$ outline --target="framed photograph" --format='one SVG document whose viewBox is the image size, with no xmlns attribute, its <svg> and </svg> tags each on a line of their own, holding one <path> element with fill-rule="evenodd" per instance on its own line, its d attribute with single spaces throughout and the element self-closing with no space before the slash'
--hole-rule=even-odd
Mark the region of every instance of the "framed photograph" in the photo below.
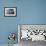
<svg viewBox="0 0 46 46">
<path fill-rule="evenodd" d="M 18 27 L 18 42 L 19 42 L 24 43 L 24 40 L 28 40 L 35 41 L 46 41 L 46 24 L 19 24 Z M 23 41 L 23 42 L 22 42 L 22 41 Z"/>
<path fill-rule="evenodd" d="M 17 11 L 16 7 L 5 7 L 4 10 L 4 16 L 9 17 L 7 16 L 11 17 L 15 17 L 17 12 Z"/>
</svg>

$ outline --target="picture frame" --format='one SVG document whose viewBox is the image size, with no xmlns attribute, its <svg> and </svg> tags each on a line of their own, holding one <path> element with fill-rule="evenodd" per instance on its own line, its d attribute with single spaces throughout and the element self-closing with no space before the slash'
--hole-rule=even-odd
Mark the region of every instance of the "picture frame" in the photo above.
<svg viewBox="0 0 46 46">
<path fill-rule="evenodd" d="M 4 16 L 7 17 L 16 17 L 17 15 L 17 8 L 15 7 L 4 7 Z"/>
<path fill-rule="evenodd" d="M 46 24 L 18 24 L 18 41 L 20 43 L 22 40 L 32 40 L 32 41 L 46 41 Z M 25 30 L 26 31 L 28 30 L 28 35 L 27 34 L 23 36 L 28 36 L 27 39 L 26 38 L 24 39 L 24 37 L 22 37 L 22 33 L 21 32 L 22 32 L 22 30 Z M 34 31 L 36 31 L 35 33 Z M 23 38 L 21 39 L 21 37 Z M 24 32 L 23 33 L 24 34 Z M 34 36 L 34 35 L 36 35 Z M 32 32 L 33 32 L 33 33 Z M 31 33 L 32 33 L 32 34 Z M 30 34 L 30 35 L 29 35 Z M 39 36 L 38 35 L 39 35 Z M 33 36 L 33 37 L 32 36 Z M 32 38 L 31 38 L 32 37 Z"/>
</svg>

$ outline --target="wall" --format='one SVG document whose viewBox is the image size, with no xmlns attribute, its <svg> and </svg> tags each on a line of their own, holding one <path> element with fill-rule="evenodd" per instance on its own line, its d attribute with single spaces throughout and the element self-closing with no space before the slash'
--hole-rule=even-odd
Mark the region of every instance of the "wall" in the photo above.
<svg viewBox="0 0 46 46">
<path fill-rule="evenodd" d="M 17 27 L 18 24 L 46 24 L 46 0 L 0 0 L 0 44 L 7 44 L 8 42 L 7 35 L 8 37 L 9 32 L 16 32 L 17 33 L 18 32 Z M 4 17 L 4 10 L 3 12 L 4 8 L 5 7 L 17 7 L 17 16 L 15 17 Z M 17 44 L 17 39 L 16 42 Z"/>
</svg>

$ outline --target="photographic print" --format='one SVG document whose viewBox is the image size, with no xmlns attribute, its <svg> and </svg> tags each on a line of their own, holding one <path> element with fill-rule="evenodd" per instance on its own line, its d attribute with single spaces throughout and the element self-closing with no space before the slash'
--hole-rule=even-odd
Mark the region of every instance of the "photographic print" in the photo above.
<svg viewBox="0 0 46 46">
<path fill-rule="evenodd" d="M 46 41 L 46 25 L 37 25 L 25 24 L 22 24 L 18 25 L 18 31 L 19 29 L 18 34 L 20 33 L 20 35 L 18 35 L 19 40 L 20 38 L 19 43 L 21 40 L 25 40 L 38 41 Z M 19 36 L 20 36 L 20 37 L 19 38 Z"/>
<path fill-rule="evenodd" d="M 16 7 L 5 7 L 4 10 L 4 16 L 11 16 L 9 17 L 14 16 L 12 17 L 16 16 Z"/>
</svg>

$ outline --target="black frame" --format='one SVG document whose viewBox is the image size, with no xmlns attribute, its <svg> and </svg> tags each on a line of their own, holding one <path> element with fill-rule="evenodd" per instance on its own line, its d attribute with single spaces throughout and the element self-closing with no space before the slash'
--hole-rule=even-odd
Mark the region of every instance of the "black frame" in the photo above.
<svg viewBox="0 0 46 46">
<path fill-rule="evenodd" d="M 15 7 L 4 7 L 4 16 L 7 17 L 16 17 L 17 15 L 17 8 Z M 5 8 L 15 8 L 16 10 L 16 15 L 14 16 L 6 16 L 5 13 Z"/>
</svg>

